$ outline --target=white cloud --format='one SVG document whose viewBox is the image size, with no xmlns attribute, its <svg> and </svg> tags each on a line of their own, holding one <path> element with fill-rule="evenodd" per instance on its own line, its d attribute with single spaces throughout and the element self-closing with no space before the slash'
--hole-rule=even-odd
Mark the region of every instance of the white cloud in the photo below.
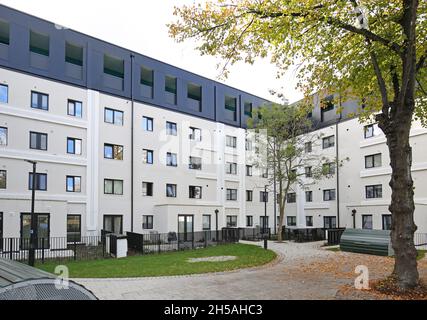
<svg viewBox="0 0 427 320">
<path fill-rule="evenodd" d="M 184 43 L 175 43 L 168 35 L 166 24 L 173 20 L 173 5 L 192 4 L 193 0 L 150 0 L 141 1 L 129 0 L 113 1 L 75 0 L 71 1 L 43 0 L 32 1 L 24 0 L 1 0 L 0 2 L 6 5 L 53 22 L 61 26 L 67 27 L 138 52 L 156 59 L 212 79 L 217 79 L 219 72 L 216 67 L 219 60 L 213 57 L 205 56 L 200 56 L 193 41 L 188 41 Z M 270 89 L 280 90 L 291 103 L 303 97 L 295 88 L 296 80 L 294 72 L 289 71 L 280 79 L 276 79 L 276 68 L 267 60 L 259 60 L 253 65 L 240 63 L 232 67 L 228 79 L 222 82 L 234 87 L 271 100 L 279 100 L 269 94 Z"/>
</svg>

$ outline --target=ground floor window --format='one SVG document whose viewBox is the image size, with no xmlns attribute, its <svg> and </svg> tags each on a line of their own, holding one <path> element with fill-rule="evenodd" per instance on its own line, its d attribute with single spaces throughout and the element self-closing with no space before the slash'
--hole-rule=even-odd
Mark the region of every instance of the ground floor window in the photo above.
<svg viewBox="0 0 427 320">
<path fill-rule="evenodd" d="M 253 216 L 246 216 L 246 226 L 249 227 L 253 227 Z"/>
<path fill-rule="evenodd" d="M 227 216 L 227 227 L 237 227 L 237 216 Z"/>
<path fill-rule="evenodd" d="M 288 216 L 287 219 L 287 225 L 290 226 L 296 226 L 297 223 L 296 218 L 297 217 Z"/>
<path fill-rule="evenodd" d="M 385 230 L 391 230 L 392 218 L 392 216 L 388 214 L 386 215 L 382 215 L 382 229 Z"/>
<path fill-rule="evenodd" d="M 49 248 L 50 226 L 50 218 L 49 214 L 35 213 L 37 225 L 35 232 L 36 239 L 38 239 L 36 244 L 38 249 L 43 248 Z M 21 213 L 21 249 L 27 249 L 30 247 L 30 243 L 31 219 L 31 214 L 27 213 Z"/>
<path fill-rule="evenodd" d="M 143 226 L 142 224 L 143 229 L 153 229 L 153 221 L 154 219 L 152 215 L 144 215 L 143 218 Z"/>
<path fill-rule="evenodd" d="M 192 241 L 193 239 L 194 225 L 193 223 L 194 219 L 192 215 L 179 215 L 178 218 L 178 231 L 179 241 Z"/>
<path fill-rule="evenodd" d="M 202 220 L 202 226 L 204 231 L 212 230 L 211 229 L 211 215 L 203 215 Z"/>
<path fill-rule="evenodd" d="M 3 214 L 4 213 L 0 212 L 0 251 L 4 250 L 3 249 L 3 239 L 2 241 L 3 237 Z"/>
<path fill-rule="evenodd" d="M 306 216 L 306 226 L 308 227 L 312 227 L 313 225 L 313 216 Z"/>
<path fill-rule="evenodd" d="M 371 229 L 373 228 L 373 224 L 372 215 L 362 215 L 362 229 Z"/>
<path fill-rule="evenodd" d="M 67 215 L 67 242 L 81 242 L 81 215 Z"/>
<path fill-rule="evenodd" d="M 324 219 L 324 228 L 327 229 L 332 229 L 336 228 L 336 217 L 334 216 L 325 216 Z"/>
<path fill-rule="evenodd" d="M 103 229 L 106 231 L 111 232 L 117 234 L 122 234 L 123 232 L 123 216 L 121 215 L 104 215 Z"/>
<path fill-rule="evenodd" d="M 269 227 L 269 217 L 267 216 L 260 216 L 260 225 L 261 229 L 264 229 Z"/>
</svg>

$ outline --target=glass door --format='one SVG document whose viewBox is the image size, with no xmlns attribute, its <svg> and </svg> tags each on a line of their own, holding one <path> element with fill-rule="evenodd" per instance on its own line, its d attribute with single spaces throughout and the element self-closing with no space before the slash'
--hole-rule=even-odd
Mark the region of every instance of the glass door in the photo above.
<svg viewBox="0 0 427 320">
<path fill-rule="evenodd" d="M 49 214 L 42 214 L 36 213 L 35 215 L 37 222 L 37 226 L 35 232 L 35 236 L 37 239 L 36 249 L 40 249 L 43 248 L 48 249 L 50 245 L 49 236 L 50 238 L 50 219 Z M 30 245 L 31 216 L 32 215 L 24 212 L 21 216 L 21 249 L 25 250 L 29 249 Z"/>
<path fill-rule="evenodd" d="M 193 216 L 191 215 L 179 215 L 178 218 L 178 228 L 179 240 L 182 241 L 193 241 Z"/>
<path fill-rule="evenodd" d="M 4 213 L 0 212 L 0 251 L 4 250 L 3 249 L 3 214 Z"/>
<path fill-rule="evenodd" d="M 104 218 L 104 230 L 115 234 L 122 234 L 123 232 L 123 227 L 122 223 L 124 218 L 120 215 L 105 215 Z"/>
</svg>

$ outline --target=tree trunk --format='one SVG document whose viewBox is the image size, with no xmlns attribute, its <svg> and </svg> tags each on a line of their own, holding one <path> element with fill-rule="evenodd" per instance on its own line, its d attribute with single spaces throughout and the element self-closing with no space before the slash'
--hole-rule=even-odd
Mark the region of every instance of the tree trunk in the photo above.
<svg viewBox="0 0 427 320">
<path fill-rule="evenodd" d="M 278 235 L 278 242 L 282 242 L 283 240 L 282 233 L 283 227 L 284 213 L 284 209 L 285 209 L 283 204 L 281 200 L 279 203 L 279 208 L 280 214 L 279 218 Z"/>
<path fill-rule="evenodd" d="M 409 137 L 412 119 L 412 106 L 405 105 L 404 107 L 399 108 L 393 118 L 398 121 L 386 120 L 381 114 L 378 118 L 380 127 L 384 132 L 386 136 L 390 155 L 392 172 L 390 186 L 392 189 L 391 204 L 388 209 L 392 214 L 392 223 L 391 238 L 392 244 L 395 254 L 395 264 L 393 274 L 397 279 L 399 287 L 405 290 L 415 287 L 418 284 L 419 276 L 417 268 L 417 251 L 414 244 L 414 234 L 417 228 L 414 222 L 414 209 L 415 211 L 414 199 L 413 182 L 411 174 L 412 160 L 412 151 L 409 141 Z"/>
</svg>

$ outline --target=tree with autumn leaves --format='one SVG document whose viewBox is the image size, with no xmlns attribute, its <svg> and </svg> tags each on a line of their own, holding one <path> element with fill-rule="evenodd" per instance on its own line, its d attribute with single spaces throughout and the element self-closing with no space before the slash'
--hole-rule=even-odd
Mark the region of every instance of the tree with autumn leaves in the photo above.
<svg viewBox="0 0 427 320">
<path fill-rule="evenodd" d="M 175 8 L 176 21 L 169 25 L 170 35 L 180 42 L 192 37 L 199 41 L 198 49 L 202 55 L 214 55 L 221 58 L 225 76 L 229 65 L 241 61 L 252 63 L 259 57 L 270 57 L 280 73 L 296 63 L 300 65 L 298 74 L 299 82 L 298 86 L 308 97 L 316 92 L 325 90 L 339 94 L 342 99 L 356 99 L 366 106 L 360 115 L 362 121 L 374 117 L 386 137 L 390 156 L 392 197 L 389 209 L 392 214 L 392 226 L 391 237 L 395 255 L 394 275 L 399 286 L 404 289 L 413 288 L 418 284 L 419 278 L 416 259 L 417 253 L 414 243 L 414 234 L 417 228 L 414 222 L 414 186 L 411 174 L 412 154 L 409 138 L 412 121 L 416 118 L 427 125 L 427 1 L 408 0 L 208 0 L 202 3 Z"/>
</svg>

